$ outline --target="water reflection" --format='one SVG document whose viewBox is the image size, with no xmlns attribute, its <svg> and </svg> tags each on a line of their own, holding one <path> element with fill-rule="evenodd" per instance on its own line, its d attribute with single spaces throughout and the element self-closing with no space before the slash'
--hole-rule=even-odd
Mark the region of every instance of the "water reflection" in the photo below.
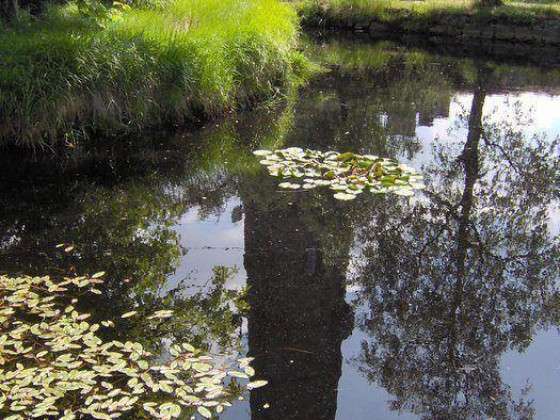
<svg viewBox="0 0 560 420">
<path fill-rule="evenodd" d="M 558 141 L 548 142 L 540 138 L 527 139 L 523 133 L 516 131 L 517 121 L 499 126 L 484 123 L 482 115 L 490 69 L 481 64 L 478 71 L 471 108 L 467 118 L 467 135 L 461 150 L 458 143 L 436 147 L 433 162 L 424 168 L 430 179 L 425 198 L 409 206 L 395 206 L 374 216 L 370 226 L 361 231 L 365 259 L 357 280 L 363 287 L 360 298 L 367 302 L 369 310 L 359 324 L 372 337 L 365 342 L 358 362 L 360 370 L 372 381 L 380 384 L 393 394 L 392 409 L 411 411 L 424 417 L 432 418 L 531 417 L 535 412 L 530 402 L 513 399 L 508 385 L 501 382 L 500 356 L 511 347 L 521 351 L 527 348 L 536 329 L 558 324 L 558 241 L 551 238 L 547 228 L 549 203 L 558 196 Z"/>
<path fill-rule="evenodd" d="M 247 353 L 254 356 L 258 375 L 269 380 L 270 386 L 253 391 L 249 401 L 224 414 L 229 419 L 339 419 L 409 415 L 426 418 L 554 417 L 553 403 L 539 405 L 549 394 L 535 388 L 523 395 L 506 380 L 501 362 L 505 355 L 528 350 L 545 329 L 559 326 L 558 276 L 560 247 L 550 222 L 558 201 L 560 117 L 541 103 L 559 104 L 560 71 L 443 56 L 384 42 L 375 45 L 334 41 L 311 44 L 308 51 L 333 68 L 283 106 L 229 119 L 193 135 L 154 135 L 139 148 L 125 142 L 72 152 L 62 165 L 4 157 L 0 189 L 0 271 L 29 273 L 108 272 L 103 305 L 95 309 L 105 318 L 137 307 L 170 306 L 179 314 L 166 332 L 198 343 L 219 342 L 225 347 L 236 348 L 239 331 Z M 412 199 L 363 195 L 351 203 L 341 203 L 321 191 L 281 193 L 250 153 L 253 149 L 291 146 L 353 151 L 403 159 L 426 174 L 428 190 Z M 156 349 L 162 344 L 138 323 L 116 334 L 131 334 Z M 524 124 L 545 110 L 552 117 L 548 133 L 540 134 L 536 123 Z M 502 103 L 494 110 L 497 98 L 520 99 L 522 107 Z M 533 92 L 534 114 L 527 109 L 524 91 Z M 548 372 L 556 389 L 560 382 L 557 372 Z M 69 253 L 55 246 L 61 242 L 74 247 Z M 556 353 L 545 352 L 549 363 Z"/>
</svg>

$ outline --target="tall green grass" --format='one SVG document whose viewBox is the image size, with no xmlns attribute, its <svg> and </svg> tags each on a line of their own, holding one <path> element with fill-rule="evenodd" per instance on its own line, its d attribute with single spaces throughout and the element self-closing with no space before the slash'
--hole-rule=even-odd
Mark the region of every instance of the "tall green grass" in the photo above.
<svg viewBox="0 0 560 420">
<path fill-rule="evenodd" d="M 560 2 L 556 0 L 503 0 L 503 6 L 487 8 L 481 7 L 478 0 L 425 0 L 421 1 L 413 0 L 299 0 L 297 4 L 301 14 L 306 18 L 307 22 L 327 21 L 332 22 L 346 22 L 350 20 L 376 19 L 382 22 L 390 22 L 399 20 L 418 21 L 427 25 L 434 24 L 431 20 L 441 16 L 466 15 L 465 14 L 480 18 L 481 24 L 490 19 L 498 19 L 507 23 L 536 23 L 541 19 L 560 18 Z"/>
<path fill-rule="evenodd" d="M 100 23 L 80 15 L 75 5 L 52 7 L 41 21 L 23 23 L 0 34 L 0 139 L 25 144 L 50 143 L 96 132 L 111 133 L 134 130 L 153 125 L 183 124 L 215 116 L 223 112 L 275 95 L 305 71 L 307 62 L 296 50 L 298 34 L 298 19 L 292 7 L 277 0 L 170 0 L 159 4 L 151 3 L 115 14 Z"/>
</svg>

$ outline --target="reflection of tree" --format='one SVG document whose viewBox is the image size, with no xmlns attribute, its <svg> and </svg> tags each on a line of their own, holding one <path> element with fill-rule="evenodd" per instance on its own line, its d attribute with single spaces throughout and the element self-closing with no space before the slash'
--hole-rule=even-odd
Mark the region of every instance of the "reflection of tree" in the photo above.
<svg viewBox="0 0 560 420">
<path fill-rule="evenodd" d="M 184 209 L 180 198 L 167 189 L 162 180 L 169 175 L 169 165 L 165 166 L 165 152 L 156 160 L 151 160 L 146 150 L 137 161 L 130 155 L 116 162 L 108 155 L 103 163 L 90 164 L 87 160 L 78 168 L 60 168 L 47 160 L 35 162 L 22 159 L 12 168 L 6 169 L 14 175 L 2 181 L 0 231 L 3 239 L 14 238 L 1 251 L 4 261 L 2 269 L 9 272 L 44 273 L 70 272 L 89 273 L 105 270 L 109 275 L 108 287 L 118 289 L 124 280 L 134 284 L 142 280 L 147 284 L 157 284 L 171 271 L 178 256 L 177 238 L 169 226 Z M 66 253 L 54 247 L 60 243 L 74 246 L 74 251 Z M 178 164 L 170 171 L 176 171 L 182 167 Z M 119 278 L 117 283 L 111 282 L 112 278 Z"/>
<path fill-rule="evenodd" d="M 441 145 L 436 149 L 437 162 L 424 170 L 430 177 L 425 199 L 419 199 L 409 206 L 396 206 L 378 213 L 370 228 L 361 233 L 367 245 L 364 251 L 365 263 L 357 279 L 364 286 L 360 298 L 369 305 L 369 313 L 360 323 L 372 338 L 364 343 L 359 365 L 368 378 L 379 383 L 395 396 L 394 409 L 405 409 L 430 418 L 530 417 L 533 409 L 525 403 L 514 403 L 508 386 L 501 382 L 499 363 L 501 354 L 509 348 L 523 349 L 527 346 L 535 329 L 558 321 L 558 241 L 550 238 L 547 229 L 547 205 L 558 193 L 558 157 L 549 153 L 555 147 L 541 138 L 527 139 L 513 130 L 482 124 L 482 113 L 486 88 L 482 82 L 488 77 L 482 73 L 476 88 L 468 121 L 468 136 L 462 149 Z M 508 160 L 503 153 L 506 149 L 511 155 Z"/>
<path fill-rule="evenodd" d="M 314 149 L 323 149 L 327 146 L 335 150 L 344 151 L 350 150 L 359 153 L 369 153 L 374 150 L 385 155 L 401 152 L 411 155 L 417 151 L 419 146 L 415 137 L 416 119 L 418 111 L 449 104 L 450 93 L 446 86 L 435 95 L 428 88 L 433 79 L 428 72 L 420 74 L 398 70 L 406 70 L 408 65 L 401 63 L 393 63 L 385 72 L 392 74 L 399 74 L 400 77 L 393 77 L 383 73 L 379 81 L 372 82 L 370 87 L 363 80 L 339 75 L 319 80 L 312 85 L 309 93 L 305 93 L 297 107 L 297 115 L 302 116 L 295 121 L 297 138 L 288 137 L 289 142 L 296 145 L 303 144 Z M 396 91 L 400 97 L 395 100 Z"/>
<path fill-rule="evenodd" d="M 239 326 L 239 310 L 244 310 L 245 302 L 244 291 L 229 290 L 225 287 L 226 283 L 236 271 L 228 267 L 216 266 L 213 270 L 213 275 L 209 282 L 209 286 L 203 290 L 197 291 L 185 287 L 181 284 L 176 288 L 164 293 L 141 293 L 134 295 L 133 300 L 139 315 L 125 321 L 121 320 L 124 325 L 116 331 L 116 338 L 123 341 L 128 340 L 132 337 L 143 342 L 144 346 L 156 352 L 160 352 L 169 344 L 169 340 L 178 343 L 188 342 L 198 348 L 203 349 L 214 344 L 218 344 L 222 350 L 230 350 L 237 344 L 236 336 Z M 156 325 L 151 325 L 145 322 L 145 317 L 159 310 L 173 310 L 173 316 Z"/>
</svg>

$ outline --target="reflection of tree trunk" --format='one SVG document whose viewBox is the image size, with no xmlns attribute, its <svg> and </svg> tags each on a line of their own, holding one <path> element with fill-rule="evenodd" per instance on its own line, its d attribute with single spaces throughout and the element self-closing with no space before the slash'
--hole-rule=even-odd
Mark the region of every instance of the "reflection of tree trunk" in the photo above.
<svg viewBox="0 0 560 420">
<path fill-rule="evenodd" d="M 16 17 L 18 8 L 18 0 L 1 0 L 0 13 L 0 17 L 5 20 L 8 21 L 12 20 Z"/>
<path fill-rule="evenodd" d="M 295 203 L 291 206 L 277 205 L 272 209 L 245 201 L 245 258 L 244 262 L 248 277 L 250 313 L 248 326 L 249 354 L 256 358 L 254 365 L 259 377 L 269 380 L 269 385 L 251 392 L 251 410 L 253 419 L 334 419 L 336 414 L 337 390 L 342 367 L 341 341 L 351 333 L 353 319 L 351 310 L 345 301 L 345 275 L 350 244 L 345 233 L 332 232 L 339 241 L 338 255 L 346 255 L 345 260 L 329 265 L 323 255 L 315 233 L 311 231 L 305 222 L 306 217 L 315 217 Z"/>
<path fill-rule="evenodd" d="M 479 0 L 478 3 L 480 7 L 494 7 L 503 5 L 503 1 L 501 0 Z"/>
<path fill-rule="evenodd" d="M 463 151 L 459 158 L 465 171 L 465 180 L 463 192 L 460 204 L 461 209 L 459 214 L 457 238 L 457 246 L 455 256 L 457 275 L 457 281 L 455 286 L 454 299 L 451 309 L 450 318 L 451 322 L 450 331 L 450 342 L 449 351 L 450 365 L 454 366 L 455 356 L 454 352 L 457 330 L 456 330 L 458 311 L 462 303 L 463 297 L 466 261 L 469 244 L 469 232 L 470 216 L 473 204 L 473 193 L 475 184 L 479 176 L 479 144 L 482 133 L 482 118 L 486 92 L 484 85 L 484 75 L 481 68 L 479 70 L 477 84 L 474 94 L 468 122 L 468 135 Z"/>
<path fill-rule="evenodd" d="M 468 229 L 470 214 L 472 209 L 473 193 L 474 186 L 479 176 L 479 144 L 482 132 L 482 116 L 486 93 L 485 89 L 482 85 L 483 81 L 479 80 L 473 98 L 469 119 L 467 140 L 460 158 L 465 171 L 465 183 L 461 203 L 461 210 L 459 222 L 457 258 L 457 267 L 459 278 L 464 278 L 465 260 L 468 243 Z"/>
<path fill-rule="evenodd" d="M 16 19 L 19 11 L 22 10 L 28 11 L 31 15 L 38 16 L 44 11 L 46 5 L 50 4 L 63 3 L 59 0 L 54 0 L 50 1 L 42 0 L 0 0 L 0 18 L 8 22 Z"/>
</svg>

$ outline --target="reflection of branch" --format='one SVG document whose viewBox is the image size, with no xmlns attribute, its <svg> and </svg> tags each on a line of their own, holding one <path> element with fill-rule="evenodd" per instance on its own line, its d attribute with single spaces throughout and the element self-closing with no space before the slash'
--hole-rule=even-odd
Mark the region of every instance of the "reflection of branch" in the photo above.
<svg viewBox="0 0 560 420">
<path fill-rule="evenodd" d="M 526 253 L 528 254 L 523 254 L 513 255 L 506 257 L 504 257 L 490 253 L 488 253 L 491 257 L 497 260 L 504 262 L 511 262 L 520 259 L 526 259 L 530 257 L 534 257 L 534 254 Z"/>
<path fill-rule="evenodd" d="M 450 202 L 434 192 L 425 189 L 424 194 L 427 195 L 434 202 L 441 204 L 445 206 L 449 209 L 450 214 L 455 218 L 459 217 L 456 211 L 461 203 L 454 205 Z"/>
<path fill-rule="evenodd" d="M 454 205 L 434 192 L 425 190 L 425 193 L 431 200 L 447 207 L 448 211 L 448 216 L 451 216 L 454 220 L 459 222 L 461 218 L 457 211 L 457 210 L 461 203 Z M 499 258 L 488 251 L 484 245 L 480 233 L 475 225 L 472 221 L 469 221 L 466 226 L 472 230 L 476 239 L 476 243 L 481 260 L 484 261 L 484 252 L 492 257 Z M 435 242 L 445 230 L 451 232 L 451 228 L 450 230 L 446 223 L 435 236 L 432 240 L 426 242 L 418 254 L 418 256 L 422 256 L 426 248 Z"/>
<path fill-rule="evenodd" d="M 486 145 L 489 146 L 497 148 L 499 150 L 506 160 L 517 173 L 520 174 L 521 172 L 517 166 L 509 155 L 501 145 L 490 141 L 486 134 L 487 133 L 483 130 L 482 134 L 482 138 Z"/>
<path fill-rule="evenodd" d="M 426 249 L 437 241 L 443 232 L 447 230 L 448 231 L 449 229 L 447 225 L 443 225 L 439 231 L 432 239 L 427 241 L 417 254 L 417 258 L 419 259 L 423 256 Z"/>
</svg>

